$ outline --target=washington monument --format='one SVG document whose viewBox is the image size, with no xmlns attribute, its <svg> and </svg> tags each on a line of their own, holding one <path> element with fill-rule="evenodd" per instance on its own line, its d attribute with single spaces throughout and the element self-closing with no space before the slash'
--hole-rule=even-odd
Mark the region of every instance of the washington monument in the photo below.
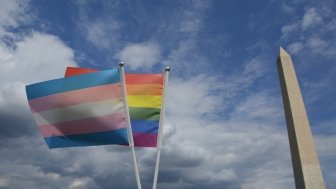
<svg viewBox="0 0 336 189">
<path fill-rule="evenodd" d="M 292 162 L 295 180 L 296 189 L 325 189 L 325 186 L 316 149 L 310 127 L 304 104 L 299 85 L 294 68 L 291 58 L 287 52 L 284 49 L 280 48 L 280 52 L 277 61 L 277 65 L 283 101 L 286 120 L 289 140 Z"/>
</svg>

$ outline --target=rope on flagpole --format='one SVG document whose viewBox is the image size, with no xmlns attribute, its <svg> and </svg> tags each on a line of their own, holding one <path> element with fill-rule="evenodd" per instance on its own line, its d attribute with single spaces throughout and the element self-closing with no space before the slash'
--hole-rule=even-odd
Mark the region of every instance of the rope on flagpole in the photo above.
<svg viewBox="0 0 336 189">
<path fill-rule="evenodd" d="M 134 144 L 132 131 L 131 127 L 130 116 L 128 107 L 127 96 L 126 86 L 124 68 L 124 63 L 122 62 L 119 63 L 119 68 L 121 73 L 122 91 L 122 92 L 124 99 L 124 105 L 126 113 L 126 119 L 127 129 L 128 135 L 129 145 L 131 149 L 133 161 L 134 169 L 134 173 L 136 178 L 137 188 L 140 189 L 141 189 L 140 177 L 139 174 L 136 157 L 135 154 Z"/>
<path fill-rule="evenodd" d="M 155 170 L 154 175 L 153 185 L 153 189 L 156 189 L 158 176 L 159 166 L 161 150 L 163 134 L 163 129 L 165 117 L 165 102 L 167 93 L 168 81 L 169 77 L 170 67 L 166 67 L 165 69 L 164 76 L 164 80 L 163 97 L 161 111 L 160 118 L 159 129 L 157 145 L 157 153 Z"/>
</svg>

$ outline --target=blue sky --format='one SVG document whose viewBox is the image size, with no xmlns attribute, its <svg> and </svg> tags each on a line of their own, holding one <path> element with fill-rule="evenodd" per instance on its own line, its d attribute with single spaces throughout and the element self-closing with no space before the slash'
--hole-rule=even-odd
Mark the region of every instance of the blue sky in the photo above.
<svg viewBox="0 0 336 189">
<path fill-rule="evenodd" d="M 331 0 L 313 1 L 304 0 L 284 1 L 269 0 L 251 1 L 156 1 L 152 0 L 136 1 L 81 1 L 5 0 L 0 2 L 0 81 L 0 188 L 91 188 L 95 189 L 112 188 L 136 188 L 129 151 L 123 147 L 110 146 L 48 150 L 33 121 L 25 95 L 24 86 L 36 82 L 62 77 L 66 66 L 77 66 L 101 69 L 116 67 L 119 61 L 125 61 L 127 72 L 161 73 L 168 64 L 171 68 L 167 106 L 167 119 L 164 130 L 164 138 L 158 188 L 196 188 L 256 189 L 265 188 L 281 189 L 294 188 L 294 184 L 285 119 L 275 61 L 281 45 L 291 54 L 304 98 L 327 188 L 336 188 L 336 138 L 335 115 L 336 107 L 334 82 L 336 78 L 336 23 L 335 2 Z M 154 169 L 155 149 L 136 149 L 143 188 L 151 187 Z"/>
</svg>

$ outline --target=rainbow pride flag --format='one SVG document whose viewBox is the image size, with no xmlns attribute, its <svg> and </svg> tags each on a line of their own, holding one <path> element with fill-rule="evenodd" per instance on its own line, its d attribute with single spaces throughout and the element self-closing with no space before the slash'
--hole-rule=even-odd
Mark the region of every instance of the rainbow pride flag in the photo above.
<svg viewBox="0 0 336 189">
<path fill-rule="evenodd" d="M 126 73 L 125 78 L 129 110 L 134 143 L 135 147 L 156 147 L 161 109 L 163 88 L 163 81 L 164 77 L 163 74 L 134 74 Z M 89 73 L 98 71 L 93 69 L 83 68 L 68 67 L 66 70 L 65 77 Z"/>
<path fill-rule="evenodd" d="M 53 148 L 96 145 L 119 144 L 128 145 L 128 139 L 126 122 L 125 117 L 125 110 L 122 93 L 119 70 L 113 69 L 71 77 L 56 79 L 25 86 L 29 105 L 36 123 L 49 148 Z"/>
</svg>

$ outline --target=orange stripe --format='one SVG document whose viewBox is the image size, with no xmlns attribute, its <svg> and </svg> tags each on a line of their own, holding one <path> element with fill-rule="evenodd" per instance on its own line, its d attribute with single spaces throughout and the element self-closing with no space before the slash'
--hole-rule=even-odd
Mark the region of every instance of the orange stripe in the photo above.
<svg viewBox="0 0 336 189">
<path fill-rule="evenodd" d="M 163 87 L 162 85 L 154 84 L 127 84 L 126 87 L 127 91 L 127 95 L 156 95 L 154 96 L 160 95 L 161 97 L 162 93 Z"/>
<path fill-rule="evenodd" d="M 125 76 L 127 86 L 129 84 L 158 84 L 163 85 L 163 74 L 130 74 L 126 73 Z"/>
</svg>

